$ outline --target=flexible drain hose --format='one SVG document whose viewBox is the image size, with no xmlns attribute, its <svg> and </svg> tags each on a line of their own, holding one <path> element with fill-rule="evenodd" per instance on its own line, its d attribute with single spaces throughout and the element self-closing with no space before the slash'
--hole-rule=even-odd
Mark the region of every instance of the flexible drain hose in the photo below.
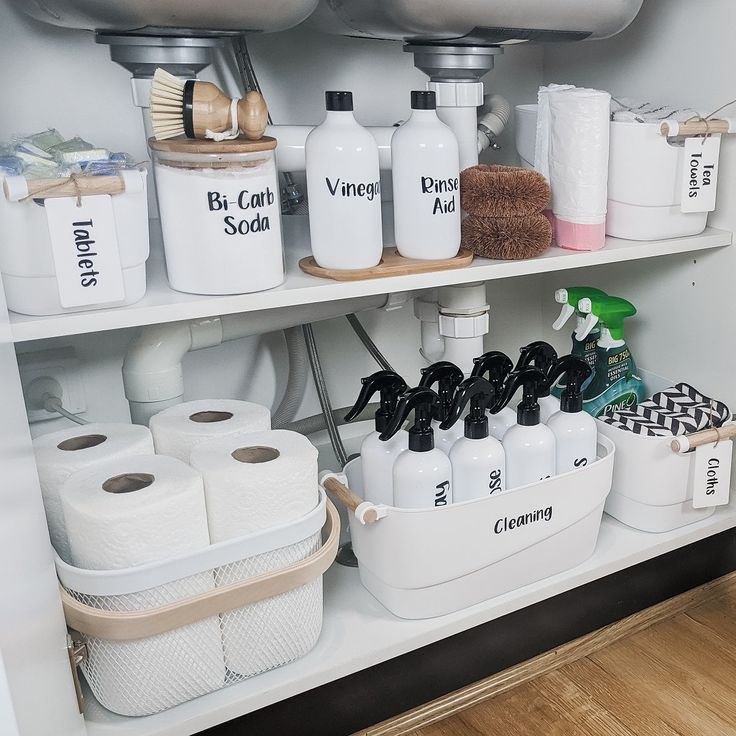
<svg viewBox="0 0 736 736">
<path fill-rule="evenodd" d="M 383 355 L 365 330 L 355 314 L 348 314 L 346 318 L 354 331 L 369 353 L 383 370 L 393 370 L 392 366 Z"/>
<path fill-rule="evenodd" d="M 293 422 L 302 400 L 306 389 L 308 356 L 303 334 L 299 326 L 284 330 L 284 335 L 286 342 L 289 369 L 286 389 L 282 399 L 272 418 L 272 426 L 277 429 L 281 428 Z"/>
</svg>

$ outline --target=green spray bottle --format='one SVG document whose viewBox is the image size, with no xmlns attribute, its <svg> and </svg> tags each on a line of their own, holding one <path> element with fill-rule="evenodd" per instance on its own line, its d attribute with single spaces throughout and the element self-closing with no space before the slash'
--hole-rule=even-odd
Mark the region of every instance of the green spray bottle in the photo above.
<svg viewBox="0 0 736 736">
<path fill-rule="evenodd" d="M 597 341 L 600 336 L 600 329 L 598 325 L 594 326 L 587 337 L 581 340 L 578 336 L 584 328 L 586 315 L 580 312 L 578 306 L 581 299 L 594 299 L 608 296 L 605 292 L 593 287 L 569 287 L 556 290 L 555 295 L 555 301 L 562 306 L 560 314 L 552 326 L 554 330 L 561 330 L 572 316 L 576 315 L 576 326 L 571 336 L 572 344 L 571 355 L 585 361 L 595 370 Z M 550 389 L 553 396 L 560 398 L 565 386 L 565 375 Z"/>
<path fill-rule="evenodd" d="M 636 364 L 624 337 L 624 319 L 636 314 L 636 308 L 629 302 L 621 298 L 605 296 L 604 297 L 584 298 L 579 301 L 578 308 L 581 313 L 587 315 L 582 329 L 578 336 L 579 340 L 584 340 L 596 326 L 600 326 L 600 336 L 597 341 L 596 354 L 596 365 L 593 378 L 583 393 L 584 402 L 583 409 L 593 416 L 597 417 L 623 410 L 632 410 L 646 396 L 642 380 L 637 374 Z"/>
</svg>

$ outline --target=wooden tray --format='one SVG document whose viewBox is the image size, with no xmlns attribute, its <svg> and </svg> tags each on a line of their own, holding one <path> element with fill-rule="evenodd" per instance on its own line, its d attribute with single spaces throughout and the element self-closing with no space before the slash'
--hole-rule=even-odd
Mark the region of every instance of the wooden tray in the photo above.
<svg viewBox="0 0 736 736">
<path fill-rule="evenodd" d="M 352 281 L 431 272 L 461 268 L 470 264 L 473 259 L 473 253 L 462 248 L 454 258 L 442 260 L 421 260 L 404 258 L 398 254 L 396 248 L 384 248 L 382 260 L 377 266 L 368 269 L 348 270 L 329 269 L 320 267 L 312 256 L 301 259 L 299 263 L 301 270 L 311 275 L 341 281 Z"/>
</svg>

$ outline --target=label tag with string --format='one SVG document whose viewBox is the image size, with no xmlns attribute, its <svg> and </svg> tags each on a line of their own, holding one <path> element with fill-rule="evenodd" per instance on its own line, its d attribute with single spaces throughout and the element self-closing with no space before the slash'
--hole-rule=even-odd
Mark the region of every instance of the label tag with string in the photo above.
<svg viewBox="0 0 736 736">
<path fill-rule="evenodd" d="M 681 212 L 686 213 L 709 212 L 715 210 L 719 162 L 721 135 L 712 135 L 707 137 L 686 137 L 684 147 L 684 162 L 681 186 Z"/>
<path fill-rule="evenodd" d="M 61 306 L 67 308 L 116 303 L 124 300 L 125 292 L 111 195 L 92 195 L 94 196 L 47 198 L 44 201 Z"/>
<path fill-rule="evenodd" d="M 729 500 L 731 468 L 733 444 L 732 440 L 726 439 L 713 444 L 702 445 L 696 448 L 691 479 L 693 490 L 693 508 L 706 508 L 728 504 Z"/>
</svg>

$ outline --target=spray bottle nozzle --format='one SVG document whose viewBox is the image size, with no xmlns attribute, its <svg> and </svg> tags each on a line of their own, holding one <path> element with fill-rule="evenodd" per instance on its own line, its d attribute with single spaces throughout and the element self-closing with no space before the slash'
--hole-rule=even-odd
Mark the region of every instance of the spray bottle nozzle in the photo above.
<svg viewBox="0 0 736 736">
<path fill-rule="evenodd" d="M 550 374 L 557 362 L 557 352 L 551 345 L 543 341 L 536 341 L 520 349 L 520 357 L 515 368 L 517 372 L 530 366 L 534 366 L 540 370 L 546 375 Z M 550 385 L 541 387 L 537 395 L 540 397 L 549 396 L 551 384 Z"/>
<path fill-rule="evenodd" d="M 440 425 L 441 429 L 449 429 L 460 417 L 466 405 L 470 402 L 470 411 L 464 422 L 464 434 L 467 439 L 483 439 L 489 436 L 489 427 L 486 411 L 494 402 L 497 397 L 497 391 L 490 382 L 479 376 L 472 376 L 460 384 L 448 418 Z"/>
<path fill-rule="evenodd" d="M 555 301 L 560 304 L 563 305 L 558 319 L 553 323 L 553 329 L 560 330 L 571 316 L 576 313 L 581 316 L 578 306 L 581 299 L 590 298 L 605 297 L 606 295 L 604 291 L 591 287 L 570 287 L 556 290 L 555 295 Z"/>
<path fill-rule="evenodd" d="M 560 404 L 560 410 L 567 413 L 577 413 L 583 410 L 583 386 L 592 375 L 593 369 L 586 361 L 569 354 L 560 359 L 555 369 L 556 377 L 552 378 L 553 381 L 563 373 L 566 377 L 566 383 L 561 395 Z"/>
<path fill-rule="evenodd" d="M 422 369 L 419 386 L 430 388 L 437 382 L 437 394 L 439 399 L 435 411 L 435 419 L 442 422 L 446 419 L 450 411 L 457 388 L 464 379 L 463 371 L 456 365 L 448 361 L 440 361 Z"/>
<path fill-rule="evenodd" d="M 387 441 L 397 433 L 412 411 L 414 411 L 414 423 L 408 431 L 409 435 L 409 450 L 416 452 L 424 452 L 434 449 L 434 433 L 432 429 L 431 421 L 439 403 L 439 397 L 433 390 L 427 387 L 420 386 L 406 390 L 400 398 L 397 406 L 389 421 L 387 426 L 379 436 L 380 440 Z"/>
<path fill-rule="evenodd" d="M 505 386 L 503 395 L 495 410 L 499 410 L 509 402 L 519 387 L 523 385 L 523 395 L 522 400 L 517 407 L 517 424 L 525 426 L 532 426 L 540 423 L 540 408 L 537 398 L 546 386 L 547 376 L 538 368 L 526 367 L 520 370 L 516 370 L 510 374 Z"/>
<path fill-rule="evenodd" d="M 470 377 L 485 377 L 487 374 L 487 379 L 499 395 L 506 378 L 513 368 L 513 363 L 507 355 L 499 351 L 491 351 L 473 359 L 474 366 Z"/>
<path fill-rule="evenodd" d="M 623 325 L 626 318 L 637 313 L 636 308 L 627 300 L 617 297 L 606 296 L 597 298 L 585 298 L 579 301 L 579 309 L 581 313 L 587 315 L 583 327 L 576 335 L 578 341 L 586 338 L 595 325 L 599 323 L 609 331 L 613 339 L 618 340 L 624 339 L 624 332 Z"/>
<path fill-rule="evenodd" d="M 403 378 L 393 371 L 383 370 L 362 379 L 362 387 L 355 404 L 344 418 L 346 422 L 354 421 L 365 408 L 375 393 L 380 391 L 380 406 L 375 415 L 375 430 L 381 432 L 385 429 L 391 416 L 396 408 L 399 395 L 405 391 L 407 386 Z"/>
</svg>

